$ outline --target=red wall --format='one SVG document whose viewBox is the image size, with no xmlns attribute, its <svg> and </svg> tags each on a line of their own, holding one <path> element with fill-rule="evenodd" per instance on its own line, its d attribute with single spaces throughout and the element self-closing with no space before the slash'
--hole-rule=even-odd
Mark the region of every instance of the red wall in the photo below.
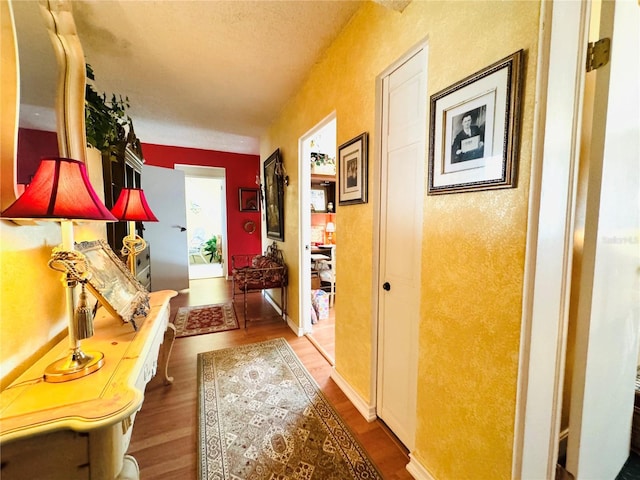
<svg viewBox="0 0 640 480">
<path fill-rule="evenodd" d="M 20 128 L 18 132 L 17 166 L 16 171 L 17 183 L 22 184 L 29 184 L 43 157 L 55 157 L 59 156 L 57 137 L 56 132 L 45 131 Z"/>
<path fill-rule="evenodd" d="M 142 143 L 142 150 L 146 165 L 173 168 L 177 164 L 201 166 L 220 167 L 226 169 L 227 234 L 227 244 L 229 259 L 235 254 L 259 254 L 261 250 L 261 212 L 239 212 L 239 188 L 257 188 L 255 181 L 259 174 L 260 160 L 258 155 L 241 154 L 199 149 Z M 245 232 L 243 226 L 247 220 L 252 220 L 256 226 L 256 230 L 251 234 Z M 227 266 L 230 271 L 231 264 L 230 259 Z"/>
<path fill-rule="evenodd" d="M 241 154 L 199 149 L 142 143 L 142 147 L 145 165 L 173 168 L 176 163 L 189 165 L 219 167 L 226 169 L 227 234 L 226 238 L 229 257 L 236 254 L 259 254 L 261 250 L 261 212 L 239 212 L 239 188 L 257 188 L 255 181 L 260 169 L 260 159 L 258 155 Z M 43 156 L 58 156 L 57 135 L 53 132 L 19 128 L 18 137 L 17 166 L 17 183 L 29 183 Z M 252 220 L 257 227 L 252 235 L 244 231 L 243 226 L 247 220 Z M 227 266 L 230 270 L 230 259 Z"/>
</svg>

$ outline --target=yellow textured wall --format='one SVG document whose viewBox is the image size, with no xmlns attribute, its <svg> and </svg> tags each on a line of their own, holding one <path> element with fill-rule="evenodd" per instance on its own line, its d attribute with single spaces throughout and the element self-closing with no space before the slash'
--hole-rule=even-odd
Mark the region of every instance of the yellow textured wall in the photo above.
<svg viewBox="0 0 640 480">
<path fill-rule="evenodd" d="M 47 265 L 53 248 L 61 243 L 61 230 L 58 222 L 42 222 L 18 225 L 2 219 L 0 226 L 0 388 L 4 388 L 44 351 L 51 347 L 50 343 L 66 333 L 67 323 L 65 312 L 65 299 L 61 273 L 52 270 Z M 80 241 L 101 238 L 105 239 L 104 226 L 97 224 L 90 226 L 86 224 L 75 228 L 75 241 Z"/>
<path fill-rule="evenodd" d="M 65 299 L 61 273 L 54 271 L 48 267 L 51 250 L 61 242 L 61 228 L 58 222 L 26 222 L 16 223 L 6 220 L 0 220 L 0 390 L 5 388 L 45 351 L 66 334 L 68 324 L 65 312 Z M 17 133 L 16 108 L 3 108 L 17 103 L 19 80 L 17 76 L 15 50 L 7 50 L 13 41 L 13 25 L 10 19 L 7 2 L 1 1 L 0 8 L 2 16 L 1 43 L 3 47 L 2 65 L 1 112 L 2 134 L 0 138 L 2 202 L 3 210 L 14 201 L 15 140 Z M 103 223 L 85 223 L 75 227 L 75 241 L 106 239 L 106 230 Z M 89 176 L 100 197 L 104 199 L 101 169 L 94 163 L 88 167 Z M 99 165 L 100 157 L 88 154 Z M 55 156 L 59 152 L 50 152 Z"/>
<path fill-rule="evenodd" d="M 377 168 L 375 127 L 375 99 L 376 77 L 412 47 L 428 39 L 428 92 L 429 96 L 517 50 L 526 50 L 519 163 L 519 181 L 516 189 L 427 197 L 415 201 L 424 201 L 419 379 L 416 448 L 412 454 L 436 479 L 510 478 L 513 442 L 530 163 L 540 3 L 533 1 L 413 1 L 401 14 L 369 2 L 362 7 L 317 64 L 262 140 L 261 155 L 264 160 L 274 149 L 280 147 L 292 182 L 286 191 L 285 212 L 286 221 L 284 250 L 291 273 L 289 314 L 298 322 L 298 309 L 298 171 L 298 138 L 335 109 L 337 116 L 337 143 L 342 143 L 365 131 L 370 132 L 370 171 Z M 337 208 L 341 230 L 337 270 L 340 277 L 340 293 L 336 298 L 336 369 L 364 400 L 374 402 L 370 394 L 376 373 L 372 370 L 372 257 L 374 211 L 371 203 Z"/>
<path fill-rule="evenodd" d="M 0 273 L 1 288 L 0 293 L 0 351 L 2 355 L 0 367 L 4 388 L 5 378 L 22 363 L 63 329 L 64 325 L 64 298 L 59 274 L 46 267 L 52 247 L 61 241 L 59 230 L 54 224 L 39 226 L 18 226 L 3 220 L 0 224 L 0 235 L 2 239 L 2 247 L 0 251 L 0 263 L 2 267 Z"/>
</svg>

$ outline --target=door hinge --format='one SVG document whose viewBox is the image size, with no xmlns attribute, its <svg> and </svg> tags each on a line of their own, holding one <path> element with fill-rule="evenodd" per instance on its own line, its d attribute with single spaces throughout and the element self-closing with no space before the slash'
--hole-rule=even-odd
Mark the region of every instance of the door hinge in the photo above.
<svg viewBox="0 0 640 480">
<path fill-rule="evenodd" d="M 586 71 L 589 72 L 605 65 L 609 62 L 610 56 L 610 38 L 604 38 L 594 42 L 589 42 L 587 50 Z"/>
</svg>

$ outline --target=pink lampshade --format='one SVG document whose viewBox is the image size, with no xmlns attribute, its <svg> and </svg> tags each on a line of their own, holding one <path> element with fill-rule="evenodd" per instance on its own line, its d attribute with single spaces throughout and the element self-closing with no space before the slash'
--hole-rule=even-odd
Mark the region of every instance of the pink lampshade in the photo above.
<svg viewBox="0 0 640 480">
<path fill-rule="evenodd" d="M 143 190 L 134 188 L 124 188 L 110 212 L 120 220 L 127 221 L 148 221 L 157 222 L 158 220 L 151 210 L 146 200 Z"/>
<path fill-rule="evenodd" d="M 92 187 L 87 175 L 85 164 L 76 160 L 65 158 L 45 158 L 41 162 L 31 182 L 22 195 L 1 214 L 2 218 L 23 219 L 54 219 L 118 221 L 101 201 Z"/>
</svg>

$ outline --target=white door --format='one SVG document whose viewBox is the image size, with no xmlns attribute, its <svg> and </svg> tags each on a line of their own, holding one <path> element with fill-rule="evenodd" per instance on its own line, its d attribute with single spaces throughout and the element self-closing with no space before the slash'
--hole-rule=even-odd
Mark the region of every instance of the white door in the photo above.
<svg viewBox="0 0 640 480">
<path fill-rule="evenodd" d="M 184 172 L 172 169 L 144 165 L 142 175 L 142 185 L 148 202 L 159 222 L 145 222 L 144 238 L 150 245 L 150 254 L 151 284 L 154 291 L 168 289 L 178 291 L 189 288 L 188 271 L 188 251 L 186 229 L 185 187 Z"/>
<path fill-rule="evenodd" d="M 628 457 L 634 401 L 634 385 L 638 360 L 638 332 L 640 325 L 640 68 L 640 8 L 636 0 L 619 0 L 615 2 L 602 2 L 599 38 L 611 37 L 611 63 L 588 74 L 587 83 L 593 82 L 594 99 L 591 141 L 587 148 L 588 173 L 589 177 L 583 238 L 583 256 L 577 317 L 576 348 L 572 390 L 567 458 L 567 469 L 578 479 L 614 479 Z"/>
<path fill-rule="evenodd" d="M 414 447 L 417 381 L 417 357 L 420 299 L 422 226 L 425 176 L 427 97 L 426 93 L 427 61 L 426 46 L 382 79 L 382 130 L 380 249 L 380 262 L 379 309 L 377 414 L 410 450 Z"/>
</svg>

